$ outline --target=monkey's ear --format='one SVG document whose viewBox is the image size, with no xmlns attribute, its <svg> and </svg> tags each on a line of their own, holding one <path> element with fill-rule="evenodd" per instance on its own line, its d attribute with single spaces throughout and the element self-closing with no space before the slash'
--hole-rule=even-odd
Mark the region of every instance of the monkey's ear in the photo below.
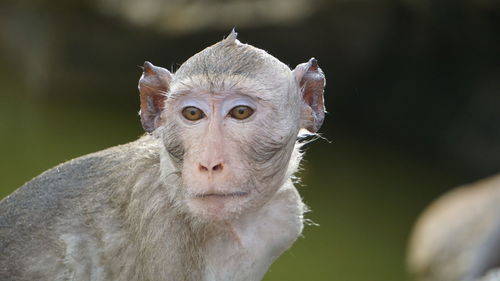
<svg viewBox="0 0 500 281">
<path fill-rule="evenodd" d="M 139 81 L 139 85 L 138 86 L 140 94 L 140 116 L 142 125 L 145 131 L 149 133 L 155 130 L 160 124 L 160 117 L 161 113 L 164 108 L 164 103 L 166 99 L 172 77 L 171 73 L 166 69 L 155 66 L 146 60 L 143 67 L 143 73 Z"/>
<path fill-rule="evenodd" d="M 324 88 L 326 83 L 325 76 L 323 72 L 318 65 L 316 58 L 311 58 L 308 62 L 297 65 L 293 72 L 300 86 L 304 103 L 304 107 L 301 126 L 309 131 L 314 133 L 318 131 L 322 124 L 325 116 L 324 97 Z"/>
</svg>

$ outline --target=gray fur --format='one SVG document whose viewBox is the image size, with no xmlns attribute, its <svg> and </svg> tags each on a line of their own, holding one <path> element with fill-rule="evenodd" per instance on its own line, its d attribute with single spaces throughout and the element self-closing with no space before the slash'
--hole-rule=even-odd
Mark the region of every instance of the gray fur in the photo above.
<svg viewBox="0 0 500 281">
<path fill-rule="evenodd" d="M 194 231 L 183 214 L 176 212 L 163 189 L 169 188 L 159 182 L 159 145 L 153 137 L 145 136 L 137 141 L 69 161 L 46 172 L 31 181 L 3 200 L 0 205 L 0 280 L 53 280 L 54 276 L 66 276 L 64 265 L 68 263 L 67 246 L 60 239 L 61 233 L 93 235 L 98 247 L 103 251 L 102 263 L 109 264 L 102 274 L 107 278 L 101 280 L 163 280 L 155 277 L 145 278 L 145 276 L 163 276 L 166 271 L 171 275 L 167 280 L 189 280 L 197 280 L 193 273 L 199 272 L 198 255 L 200 241 L 192 241 Z M 117 235 L 112 239 L 123 239 L 116 247 L 104 245 L 106 239 L 102 234 L 113 227 Z M 188 251 L 193 254 L 182 256 L 169 256 L 168 252 L 175 253 Z M 130 179 L 134 179 L 135 185 L 130 188 Z M 163 231 L 150 233 L 158 227 Z M 38 269 L 37 262 L 43 263 L 43 267 Z M 205 231 L 200 225 L 196 231 Z M 83 272 L 82 276 L 92 276 Z M 81 244 L 82 249 L 89 246 Z M 120 223 L 110 225 L 112 221 Z M 157 202 L 162 197 L 165 201 Z"/>
</svg>

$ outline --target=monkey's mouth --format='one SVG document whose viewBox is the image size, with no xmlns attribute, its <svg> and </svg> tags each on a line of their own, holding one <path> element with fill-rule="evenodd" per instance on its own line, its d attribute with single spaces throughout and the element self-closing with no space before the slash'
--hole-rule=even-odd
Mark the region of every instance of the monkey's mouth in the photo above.
<svg viewBox="0 0 500 281">
<path fill-rule="evenodd" d="M 195 193 L 194 198 L 232 198 L 244 197 L 248 195 L 250 193 L 248 192 L 233 192 L 229 193 L 208 193 L 196 194 Z"/>
<path fill-rule="evenodd" d="M 236 214 L 240 212 L 245 205 L 245 203 L 250 197 L 250 191 L 227 192 L 223 191 L 205 190 L 198 193 L 192 194 L 187 202 L 189 208 L 191 212 L 209 220 L 209 221 L 218 220 L 225 220 L 233 218 Z"/>
</svg>

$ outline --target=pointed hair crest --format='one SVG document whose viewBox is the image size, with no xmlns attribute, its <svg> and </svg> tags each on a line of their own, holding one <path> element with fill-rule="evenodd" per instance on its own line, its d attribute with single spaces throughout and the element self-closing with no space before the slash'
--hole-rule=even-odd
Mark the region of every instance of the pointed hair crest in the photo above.
<svg viewBox="0 0 500 281">
<path fill-rule="evenodd" d="M 270 87 L 274 87 L 278 80 L 287 79 L 291 71 L 288 66 L 284 64 L 265 51 L 248 44 L 241 43 L 237 38 L 237 32 L 233 29 L 226 38 L 204 49 L 190 58 L 182 64 L 174 75 L 174 80 L 181 81 L 195 77 L 203 77 L 199 80 L 206 82 L 210 89 L 222 88 L 228 77 L 232 77 L 247 78 L 259 80 L 262 85 L 268 83 Z M 273 79 L 266 79 L 273 76 Z"/>
<path fill-rule="evenodd" d="M 237 40 L 238 33 L 235 30 L 235 28 L 233 28 L 229 35 L 222 41 L 224 41 L 228 43 L 239 43 L 239 40 Z"/>
</svg>

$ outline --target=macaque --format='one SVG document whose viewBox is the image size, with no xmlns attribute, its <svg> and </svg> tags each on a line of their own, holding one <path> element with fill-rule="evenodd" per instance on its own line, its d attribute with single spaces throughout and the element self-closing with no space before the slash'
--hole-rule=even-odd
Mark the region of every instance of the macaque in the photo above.
<svg viewBox="0 0 500 281">
<path fill-rule="evenodd" d="M 500 281 L 500 174 L 470 185 L 458 188 L 446 194 L 431 205 L 419 219 L 411 236 L 408 260 L 408 268 L 416 281 Z"/>
<path fill-rule="evenodd" d="M 323 94 L 326 79 L 314 57 L 293 70 L 265 51 L 239 41 L 234 30 L 228 37 L 196 54 L 183 63 L 175 73 L 145 61 L 139 82 L 141 123 L 147 133 L 135 141 L 75 159 L 47 171 L 29 182 L 0 202 L 0 280 L 33 280 L 152 281 L 169 280 L 216 281 L 261 280 L 274 260 L 293 244 L 302 231 L 304 206 L 292 180 L 301 158 L 299 139 L 303 136 L 315 134 L 322 124 L 325 113 Z"/>
</svg>

